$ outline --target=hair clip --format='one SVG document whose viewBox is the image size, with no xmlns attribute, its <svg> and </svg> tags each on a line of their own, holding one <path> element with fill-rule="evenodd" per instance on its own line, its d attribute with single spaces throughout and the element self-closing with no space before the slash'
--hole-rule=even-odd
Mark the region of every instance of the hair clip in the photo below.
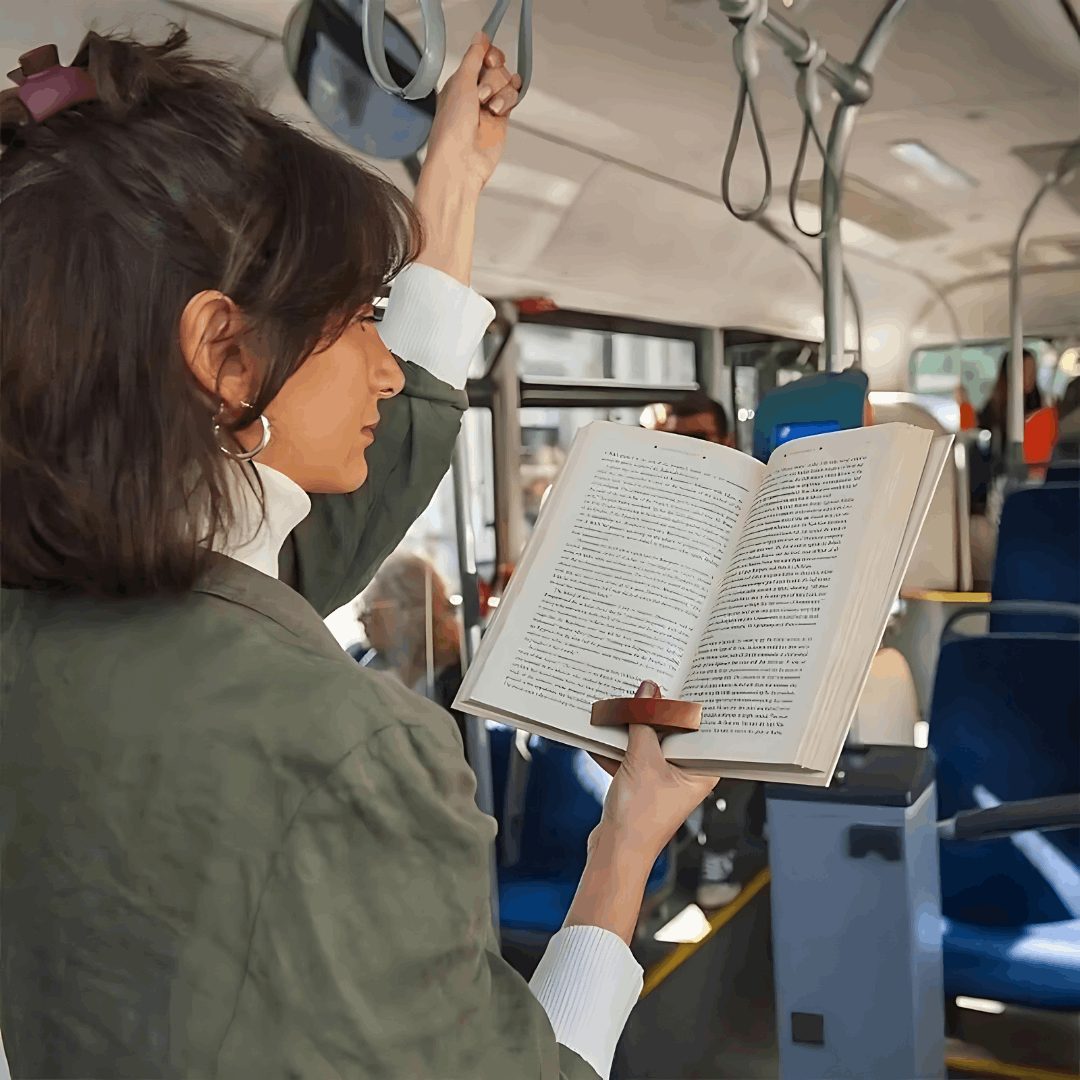
<svg viewBox="0 0 1080 1080">
<path fill-rule="evenodd" d="M 8 73 L 8 78 L 17 84 L 18 89 L 5 91 L 3 97 L 16 97 L 35 121 L 41 123 L 72 105 L 98 98 L 96 87 L 85 69 L 73 66 L 60 66 L 57 45 L 49 44 L 34 49 L 19 57 L 20 68 Z"/>
</svg>

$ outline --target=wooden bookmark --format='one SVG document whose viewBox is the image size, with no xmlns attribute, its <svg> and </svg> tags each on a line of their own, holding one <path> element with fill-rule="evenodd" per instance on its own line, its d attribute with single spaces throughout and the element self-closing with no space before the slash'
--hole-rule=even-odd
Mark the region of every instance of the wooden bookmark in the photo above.
<svg viewBox="0 0 1080 1080">
<path fill-rule="evenodd" d="M 702 717 L 702 704 L 657 697 L 636 697 L 617 699 L 607 699 L 594 702 L 591 708 L 591 726 L 627 726 L 631 724 L 647 724 L 655 729 L 659 736 L 699 730 Z"/>
</svg>

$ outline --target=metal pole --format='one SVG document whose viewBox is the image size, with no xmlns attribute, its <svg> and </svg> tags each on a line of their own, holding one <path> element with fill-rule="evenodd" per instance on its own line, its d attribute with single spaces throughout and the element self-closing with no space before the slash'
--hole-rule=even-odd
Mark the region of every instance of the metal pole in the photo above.
<svg viewBox="0 0 1080 1080">
<path fill-rule="evenodd" d="M 464 627 L 464 654 L 467 668 L 474 660 L 480 641 L 479 591 L 475 560 L 475 541 L 468 512 L 472 501 L 466 456 L 462 449 L 462 443 L 467 437 L 463 429 L 454 450 L 452 461 L 453 492 Z M 489 740 L 486 725 L 480 717 L 466 715 L 466 754 L 477 780 L 476 802 L 482 813 L 494 817 L 493 783 Z M 489 848 L 490 899 L 492 920 L 496 935 L 499 936 L 499 896 L 495 846 L 493 842 Z"/>
<path fill-rule="evenodd" d="M 1045 182 L 1023 219 L 1012 247 L 1009 282 L 1010 342 L 1007 381 L 1005 439 L 1004 455 L 1007 475 L 1021 480 L 1026 474 L 1023 456 L 1024 415 L 1023 364 L 1023 328 L 1021 308 L 1021 289 L 1020 266 L 1022 234 L 1034 208 L 1046 188 Z"/>
<path fill-rule="evenodd" d="M 515 566 L 524 546 L 524 518 L 520 477 L 520 460 L 521 442 L 519 408 L 518 351 L 512 334 L 517 312 L 510 303 L 500 303 L 497 308 L 506 323 L 509 339 L 499 351 L 497 360 L 488 374 L 494 389 L 492 420 L 494 441 L 493 454 L 494 480 L 495 485 L 497 578 L 502 576 L 505 567 Z"/>
<path fill-rule="evenodd" d="M 822 181 L 822 278 L 824 298 L 824 350 L 827 370 L 838 371 L 842 367 L 844 352 L 843 327 L 844 271 L 840 227 L 841 186 L 848 151 L 859 109 L 870 96 L 869 91 L 863 100 L 844 100 L 838 105 L 830 131 L 827 147 L 827 162 Z M 881 55 L 894 27 L 896 18 L 907 0 L 888 0 L 864 41 L 852 66 L 869 78 Z M 770 15 L 765 24 L 767 28 L 776 17 Z"/>
</svg>

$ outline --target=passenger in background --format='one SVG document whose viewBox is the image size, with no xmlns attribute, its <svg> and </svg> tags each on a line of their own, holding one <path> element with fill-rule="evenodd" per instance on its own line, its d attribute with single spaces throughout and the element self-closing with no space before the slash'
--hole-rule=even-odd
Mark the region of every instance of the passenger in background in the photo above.
<svg viewBox="0 0 1080 1080">
<path fill-rule="evenodd" d="M 978 416 L 978 426 L 991 433 L 990 460 L 985 482 L 973 487 L 970 523 L 973 577 L 977 589 L 988 589 L 992 575 L 999 517 L 1004 496 L 1005 467 L 1004 461 L 1007 400 L 1008 364 L 1009 354 L 1007 350 L 1002 359 L 993 391 Z M 1024 419 L 1044 405 L 1036 383 L 1037 363 L 1035 353 L 1025 348 L 1023 357 Z"/>
<path fill-rule="evenodd" d="M 431 562 L 416 553 L 396 553 L 385 561 L 357 602 L 357 614 L 367 639 L 367 648 L 362 643 L 349 648 L 349 653 L 361 666 L 390 674 L 406 686 L 451 712 L 465 741 L 464 717 L 450 708 L 462 681 L 460 635 L 455 611 L 449 599 L 445 583 Z M 429 609 L 431 634 L 428 630 Z"/>
<path fill-rule="evenodd" d="M 702 391 L 697 391 L 677 403 L 664 406 L 666 417 L 663 430 L 712 442 L 731 447 L 735 446 L 734 435 L 731 431 L 726 413 L 722 405 L 711 398 Z"/>
<path fill-rule="evenodd" d="M 996 452 L 1000 453 L 1004 443 L 1008 371 L 1008 351 L 1000 363 L 998 375 L 993 391 L 978 417 L 979 427 L 990 431 L 996 442 Z M 1036 382 L 1037 362 L 1035 354 L 1030 349 L 1024 349 L 1023 356 L 1024 417 L 1043 407 L 1043 401 Z"/>
</svg>

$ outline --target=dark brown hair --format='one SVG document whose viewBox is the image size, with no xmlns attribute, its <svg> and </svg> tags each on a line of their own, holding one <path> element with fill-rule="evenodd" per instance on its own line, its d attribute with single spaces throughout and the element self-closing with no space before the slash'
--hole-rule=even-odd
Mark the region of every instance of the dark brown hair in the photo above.
<svg viewBox="0 0 1080 1080">
<path fill-rule="evenodd" d="M 721 440 L 727 437 L 729 430 L 729 424 L 726 412 L 722 404 L 709 397 L 704 391 L 698 390 L 687 394 L 686 396 L 667 406 L 669 413 L 675 417 L 684 418 L 706 413 L 712 413 L 715 419 L 718 435 Z"/>
<path fill-rule="evenodd" d="M 421 227 L 410 203 L 388 180 L 267 112 L 228 64 L 189 56 L 187 31 L 176 26 L 162 45 L 147 46 L 129 38 L 88 33 L 72 64 L 87 68 L 101 99 L 74 106 L 39 124 L 6 122 L 0 132 L 0 361 L 3 367 L 0 418 L 0 553 L 4 586 L 69 590 L 122 598 L 190 588 L 212 558 L 206 549 L 231 530 L 236 519 L 226 492 L 228 462 L 212 430 L 213 412 L 183 358 L 177 339 L 180 316 L 192 295 L 217 289 L 233 300 L 243 315 L 242 343 L 259 361 L 259 380 L 251 405 L 222 434 L 250 426 L 310 354 L 335 342 L 357 314 L 419 252 Z M 197 536 L 199 515 L 205 516 L 209 532 Z"/>
</svg>

